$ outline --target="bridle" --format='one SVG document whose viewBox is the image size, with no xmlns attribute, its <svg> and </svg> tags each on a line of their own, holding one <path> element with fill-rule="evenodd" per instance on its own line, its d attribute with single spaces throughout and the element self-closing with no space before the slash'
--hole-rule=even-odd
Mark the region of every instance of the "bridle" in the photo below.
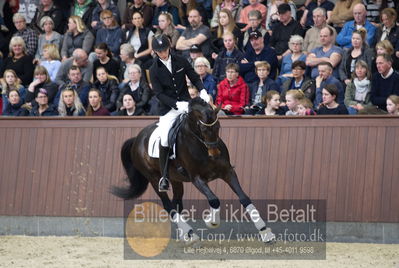
<svg viewBox="0 0 399 268">
<path fill-rule="evenodd" d="M 208 148 L 211 148 L 216 147 L 219 141 L 219 136 L 216 141 L 210 142 L 206 141 L 199 136 L 190 129 L 190 131 L 194 136 L 195 137 Z M 197 125 L 203 125 L 207 127 L 211 127 L 215 125 L 218 121 L 218 116 L 217 116 L 214 122 L 210 123 L 209 124 L 202 121 L 203 120 L 198 120 Z"/>
</svg>

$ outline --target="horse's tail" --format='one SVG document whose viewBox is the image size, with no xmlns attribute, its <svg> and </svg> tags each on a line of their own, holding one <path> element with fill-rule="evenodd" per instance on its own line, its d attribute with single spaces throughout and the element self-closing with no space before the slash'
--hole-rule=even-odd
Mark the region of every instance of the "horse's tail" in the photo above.
<svg viewBox="0 0 399 268">
<path fill-rule="evenodd" d="M 147 188 L 149 181 L 133 166 L 133 160 L 131 156 L 131 149 L 135 142 L 135 136 L 125 141 L 122 147 L 121 152 L 121 157 L 122 163 L 128 177 L 130 184 L 128 188 L 112 186 L 111 193 L 123 199 L 134 199 L 140 197 L 144 193 Z"/>
</svg>

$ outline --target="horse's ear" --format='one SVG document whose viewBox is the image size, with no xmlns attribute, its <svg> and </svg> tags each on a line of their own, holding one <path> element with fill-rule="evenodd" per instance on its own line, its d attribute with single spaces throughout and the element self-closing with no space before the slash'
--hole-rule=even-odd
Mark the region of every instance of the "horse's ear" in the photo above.
<svg viewBox="0 0 399 268">
<path fill-rule="evenodd" d="M 221 109 L 222 105 L 220 103 L 215 109 L 215 114 L 218 114 Z"/>
</svg>

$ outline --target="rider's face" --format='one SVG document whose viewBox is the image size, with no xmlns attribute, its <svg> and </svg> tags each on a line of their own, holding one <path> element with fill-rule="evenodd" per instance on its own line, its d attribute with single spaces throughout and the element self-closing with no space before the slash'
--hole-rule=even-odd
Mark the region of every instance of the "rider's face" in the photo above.
<svg viewBox="0 0 399 268">
<path fill-rule="evenodd" d="M 168 60 L 169 56 L 169 49 L 165 49 L 167 50 L 159 51 L 155 51 L 155 52 L 158 56 L 160 59 L 165 61 Z"/>
</svg>

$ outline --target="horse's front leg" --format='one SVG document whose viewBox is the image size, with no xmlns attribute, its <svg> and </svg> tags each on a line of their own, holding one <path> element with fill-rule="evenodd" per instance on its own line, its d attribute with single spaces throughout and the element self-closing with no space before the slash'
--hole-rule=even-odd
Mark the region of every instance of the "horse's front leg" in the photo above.
<svg viewBox="0 0 399 268">
<path fill-rule="evenodd" d="M 210 213 L 206 216 L 205 216 L 204 220 L 208 228 L 215 228 L 219 227 L 220 223 L 220 202 L 218 198 L 211 190 L 207 184 L 198 176 L 196 176 L 193 181 L 193 183 L 200 192 L 205 195 L 207 199 L 210 206 Z"/>
<path fill-rule="evenodd" d="M 232 169 L 229 177 L 225 179 L 226 182 L 237 195 L 242 205 L 246 210 L 255 226 L 258 230 L 260 235 L 263 242 L 267 243 L 271 242 L 275 240 L 275 234 L 271 230 L 271 229 L 266 227 L 266 224 L 261 217 L 259 212 L 253 204 L 249 197 L 245 193 L 242 189 L 240 185 L 236 174 L 234 170 Z"/>
</svg>

